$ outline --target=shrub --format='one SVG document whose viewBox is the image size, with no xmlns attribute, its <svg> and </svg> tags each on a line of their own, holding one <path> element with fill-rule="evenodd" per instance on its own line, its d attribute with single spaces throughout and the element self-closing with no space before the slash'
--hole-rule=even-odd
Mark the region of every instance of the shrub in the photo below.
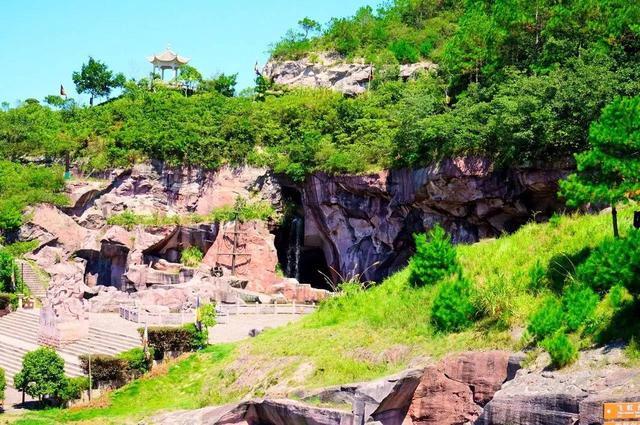
<svg viewBox="0 0 640 425">
<path fill-rule="evenodd" d="M 101 354 L 93 354 L 91 355 L 85 354 L 80 356 L 81 364 L 84 373 L 89 375 L 89 358 L 91 361 L 91 374 L 92 384 L 97 387 L 102 386 L 107 386 L 118 387 L 124 384 L 128 379 L 128 364 L 126 360 L 109 355 Z"/>
<path fill-rule="evenodd" d="M 527 330 L 533 336 L 535 340 L 540 341 L 553 334 L 559 331 L 563 328 L 563 323 L 564 317 L 562 305 L 556 297 L 547 297 L 539 308 L 531 317 Z"/>
<path fill-rule="evenodd" d="M 578 353 L 577 349 L 564 332 L 558 332 L 551 336 L 546 338 L 541 344 L 544 349 L 550 354 L 553 367 L 561 368 L 573 362 L 577 357 Z"/>
<path fill-rule="evenodd" d="M 410 280 L 414 286 L 420 286 L 436 283 L 445 277 L 455 273 L 459 268 L 456 251 L 449 236 L 441 226 L 437 225 L 427 234 L 418 234 L 414 235 L 416 247 L 416 253 L 412 258 L 410 264 Z"/>
<path fill-rule="evenodd" d="M 434 300 L 431 315 L 431 321 L 438 330 L 446 332 L 453 332 L 461 330 L 471 325 L 473 318 L 477 311 L 471 300 L 472 290 L 471 282 L 460 275 L 450 280 L 443 282 Z"/>
<path fill-rule="evenodd" d="M 150 349 L 149 355 L 145 355 L 143 348 L 135 348 L 119 354 L 117 358 L 124 360 L 127 364 L 127 369 L 131 378 L 136 378 L 151 370 L 153 363 L 153 355 L 154 357 L 153 349 Z"/>
<path fill-rule="evenodd" d="M 203 325 L 207 327 L 207 328 L 212 327 L 217 323 L 216 318 L 216 312 L 214 303 L 205 304 L 200 306 L 198 313 L 199 319 Z"/>
<path fill-rule="evenodd" d="M 162 359 L 168 354 L 173 356 L 177 356 L 183 353 L 197 350 L 205 346 L 208 339 L 208 335 L 206 335 L 206 328 L 199 332 L 194 324 L 187 324 L 181 327 L 158 326 L 148 328 L 148 336 L 149 346 L 154 349 L 155 359 Z M 142 328 L 138 330 L 141 336 L 144 330 Z"/>
<path fill-rule="evenodd" d="M 15 290 L 13 287 L 13 279 L 15 275 L 16 265 L 14 259 L 6 250 L 2 249 L 0 252 L 0 292 L 7 292 Z"/>
<path fill-rule="evenodd" d="M 81 398 L 83 392 L 89 389 L 89 378 L 82 376 L 82 377 L 66 378 L 66 381 L 61 390 L 58 396 L 60 403 L 65 404 L 70 401 L 75 400 Z"/>
<path fill-rule="evenodd" d="M 539 293 L 545 286 L 545 282 L 546 272 L 539 260 L 529 269 L 528 274 L 529 280 L 528 287 L 535 293 Z"/>
<path fill-rule="evenodd" d="M 67 379 L 64 374 L 64 360 L 51 348 L 42 347 L 26 354 L 23 359 L 21 371 L 14 378 L 14 384 L 16 388 L 23 391 L 32 397 L 41 399 L 45 397 L 50 397 L 56 400 L 60 399 L 66 389 Z"/>
<path fill-rule="evenodd" d="M 574 284 L 567 288 L 562 298 L 562 303 L 565 314 L 565 322 L 569 331 L 575 331 L 588 320 L 593 318 L 593 314 L 599 302 L 599 296 L 589 287 L 584 285 Z"/>
<path fill-rule="evenodd" d="M 180 260 L 182 264 L 188 267 L 198 267 L 201 263 L 204 256 L 202 252 L 198 247 L 194 246 L 190 246 L 182 251 L 181 254 Z"/>
<path fill-rule="evenodd" d="M 202 326 L 200 330 L 196 325 L 192 323 L 188 323 L 182 327 L 189 332 L 191 340 L 191 351 L 196 351 L 205 348 L 208 344 L 208 331 L 206 326 Z"/>
<path fill-rule="evenodd" d="M 4 369 L 0 368 L 0 405 L 3 400 L 4 400 L 6 387 L 6 382 L 5 373 Z"/>
<path fill-rule="evenodd" d="M 17 309 L 18 305 L 18 299 L 17 295 L 10 293 L 0 293 L 0 310 L 5 310 L 9 308 L 13 309 L 13 310 Z"/>
<path fill-rule="evenodd" d="M 597 292 L 604 293 L 618 283 L 622 284 L 632 293 L 636 294 L 640 292 L 640 231 L 632 230 L 626 238 L 608 239 L 592 252 L 585 262 L 578 267 L 576 273 L 578 280 L 588 285 Z"/>
<path fill-rule="evenodd" d="M 407 40 L 402 39 L 394 42 L 389 45 L 389 49 L 394 55 L 398 62 L 403 63 L 414 63 L 419 61 L 420 57 L 420 53 L 418 49 L 413 43 Z"/>
</svg>

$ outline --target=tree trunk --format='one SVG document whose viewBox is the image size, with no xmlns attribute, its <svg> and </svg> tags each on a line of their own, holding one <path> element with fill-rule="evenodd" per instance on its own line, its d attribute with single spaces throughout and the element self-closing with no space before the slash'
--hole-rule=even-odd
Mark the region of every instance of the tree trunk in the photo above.
<svg viewBox="0 0 640 425">
<path fill-rule="evenodd" d="M 92 95 L 90 98 L 90 105 L 92 108 L 93 104 L 94 99 Z"/>
<path fill-rule="evenodd" d="M 613 233 L 615 238 L 619 238 L 618 224 L 617 215 L 617 210 L 614 204 L 612 207 L 611 211 L 612 217 Z"/>
</svg>

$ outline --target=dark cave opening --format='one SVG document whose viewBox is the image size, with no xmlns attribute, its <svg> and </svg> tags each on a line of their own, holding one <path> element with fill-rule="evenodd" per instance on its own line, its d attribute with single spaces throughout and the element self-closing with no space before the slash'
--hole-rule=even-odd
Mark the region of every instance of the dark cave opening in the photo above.
<svg viewBox="0 0 640 425">
<path fill-rule="evenodd" d="M 331 281 L 332 275 L 321 246 L 305 246 L 305 230 L 304 211 L 301 193 L 295 188 L 283 187 L 283 197 L 286 207 L 285 217 L 281 225 L 273 231 L 279 264 L 283 273 L 286 277 L 295 278 L 301 283 L 309 284 L 314 288 L 320 289 L 333 290 Z"/>
<path fill-rule="evenodd" d="M 214 243 L 218 233 L 218 224 L 202 224 L 197 226 L 178 226 L 166 237 L 157 243 L 143 251 L 144 261 L 145 264 L 152 264 L 162 259 L 172 263 L 180 263 L 182 251 L 190 247 L 197 247 L 204 256 Z"/>
</svg>

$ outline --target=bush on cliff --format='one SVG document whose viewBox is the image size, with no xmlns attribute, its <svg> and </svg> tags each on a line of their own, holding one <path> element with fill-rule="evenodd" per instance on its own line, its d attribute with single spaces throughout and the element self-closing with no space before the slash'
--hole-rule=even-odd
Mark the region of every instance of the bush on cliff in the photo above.
<svg viewBox="0 0 640 425">
<path fill-rule="evenodd" d="M 459 270 L 459 266 L 455 247 L 452 245 L 450 236 L 446 232 L 440 225 L 436 225 L 428 234 L 415 234 L 414 239 L 416 246 L 416 251 L 410 262 L 410 277 L 411 283 L 415 286 L 432 285 L 444 278 L 451 275 Z"/>
</svg>

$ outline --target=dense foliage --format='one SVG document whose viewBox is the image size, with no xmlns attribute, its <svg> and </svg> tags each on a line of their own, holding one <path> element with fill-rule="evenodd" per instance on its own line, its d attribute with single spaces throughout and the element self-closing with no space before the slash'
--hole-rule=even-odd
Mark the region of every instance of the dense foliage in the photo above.
<svg viewBox="0 0 640 425">
<path fill-rule="evenodd" d="M 8 161 L 0 160 L 0 234 L 17 229 L 22 223 L 24 219 L 23 210 L 26 206 L 41 202 L 48 202 L 56 204 L 61 204 L 66 202 L 65 196 L 61 194 L 64 184 L 62 170 L 57 167 L 44 167 L 36 165 L 23 165 Z M 0 142 L 0 156 L 2 156 L 2 150 L 8 146 Z M 2 129 L 0 124 L 0 133 Z"/>
<path fill-rule="evenodd" d="M 436 329 L 441 331 L 450 332 L 460 331 L 468 327 L 472 324 L 477 311 L 476 307 L 472 301 L 472 293 L 473 287 L 472 283 L 461 275 L 458 275 L 453 278 L 442 282 L 434 300 L 431 311 L 431 320 Z"/>
<path fill-rule="evenodd" d="M 616 206 L 619 202 L 640 197 L 640 95 L 633 98 L 618 98 L 603 110 L 601 118 L 590 127 L 590 150 L 576 155 L 577 172 L 561 183 L 562 192 L 571 206 L 579 206 L 589 202 L 610 204 L 612 209 L 614 235 L 618 236 Z"/>
<path fill-rule="evenodd" d="M 55 404 L 64 404 L 72 398 L 77 395 L 77 386 L 75 381 L 71 381 L 64 375 L 64 360 L 51 348 L 42 347 L 26 354 L 23 359 L 22 368 L 14 377 L 14 387 L 39 400 L 46 399 Z"/>
<path fill-rule="evenodd" d="M 419 165 L 453 155 L 485 155 L 503 164 L 521 164 L 540 159 L 559 158 L 586 149 L 588 125 L 597 118 L 601 109 L 617 96 L 637 95 L 640 87 L 639 4 L 620 0 L 573 0 L 561 3 L 469 0 L 463 1 L 397 0 L 376 11 L 364 7 L 353 18 L 333 20 L 317 38 L 318 24 L 309 19 L 300 20 L 301 30 L 274 47 L 274 56 L 281 58 L 303 55 L 315 50 L 336 50 L 349 57 L 362 57 L 381 66 L 368 93 L 352 99 L 325 90 L 277 90 L 270 95 L 269 82 L 260 77 L 255 91 L 262 102 L 249 97 L 228 97 L 234 93 L 235 76 L 220 75 L 211 80 L 198 81 L 198 89 L 189 97 L 182 90 L 156 84 L 150 92 L 148 81 L 128 82 L 121 96 L 94 108 L 82 108 L 68 101 L 50 108 L 32 100 L 0 114 L 0 152 L 11 161 L 38 154 L 59 162 L 69 152 L 88 172 L 153 157 L 175 164 L 191 164 L 214 168 L 226 163 L 266 165 L 299 181 L 312 171 L 358 173 L 391 166 Z M 385 65 L 431 58 L 440 65 L 437 72 L 403 84 Z M 193 71 L 183 76 L 191 82 L 201 78 Z"/>
<path fill-rule="evenodd" d="M 159 326 L 148 327 L 148 344 L 153 350 L 156 359 L 163 359 L 167 356 L 175 357 L 183 353 L 194 351 L 204 348 L 208 343 L 208 333 L 206 327 L 199 329 L 192 323 L 188 323 L 181 327 Z M 144 329 L 139 329 L 141 336 Z"/>
<path fill-rule="evenodd" d="M 416 251 L 410 262 L 410 279 L 413 284 L 417 286 L 435 284 L 445 277 L 455 273 L 459 268 L 456 255 L 456 251 L 451 242 L 451 238 L 441 226 L 437 225 L 426 234 L 415 234 L 414 238 L 416 246 Z"/>
</svg>

